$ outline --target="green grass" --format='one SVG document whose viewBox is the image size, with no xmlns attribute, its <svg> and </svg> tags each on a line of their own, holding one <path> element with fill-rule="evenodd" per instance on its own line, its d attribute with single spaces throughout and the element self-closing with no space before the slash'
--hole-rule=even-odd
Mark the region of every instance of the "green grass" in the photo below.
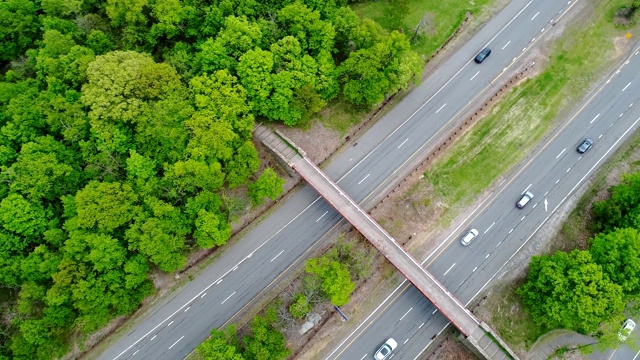
<svg viewBox="0 0 640 360">
<path fill-rule="evenodd" d="M 323 125 L 331 129 L 337 130 L 342 137 L 355 125 L 363 121 L 363 117 L 369 110 L 358 107 L 346 102 L 341 96 L 339 98 L 331 102 L 328 106 L 321 110 L 318 115 Z"/>
<path fill-rule="evenodd" d="M 578 24 L 573 23 L 557 41 L 544 71 L 533 79 L 529 79 L 513 89 L 494 107 L 490 113 L 448 151 L 425 175 L 432 184 L 437 198 L 449 205 L 447 217 L 451 217 L 458 207 L 468 204 L 502 174 L 511 169 L 529 154 L 541 139 L 557 121 L 558 114 L 579 101 L 584 95 L 591 83 L 601 77 L 604 70 L 620 60 L 613 57 L 613 38 L 625 34 L 617 28 L 603 15 L 614 3 L 621 3 L 621 0 L 607 2 L 594 2 L 595 9 L 590 14 L 591 19 L 582 18 Z"/>
<path fill-rule="evenodd" d="M 428 29 L 423 36 L 418 37 L 412 47 L 421 55 L 430 56 L 447 40 L 460 25 L 464 19 L 466 11 L 476 15 L 491 4 L 494 0 L 445 0 L 383 0 L 379 1 L 370 1 L 351 6 L 359 16 L 369 18 L 376 21 L 384 28 L 390 31 L 402 29 L 410 40 L 412 39 L 417 26 L 424 17 Z"/>
</svg>

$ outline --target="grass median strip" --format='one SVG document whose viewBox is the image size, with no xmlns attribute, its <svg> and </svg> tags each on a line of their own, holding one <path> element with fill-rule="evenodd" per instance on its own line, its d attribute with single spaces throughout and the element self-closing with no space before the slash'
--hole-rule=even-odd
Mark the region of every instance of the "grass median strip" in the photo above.
<svg viewBox="0 0 640 360">
<path fill-rule="evenodd" d="M 626 31 L 616 28 L 606 14 L 624 1 L 620 0 L 601 2 L 588 0 L 591 4 L 580 11 L 571 22 L 561 38 L 556 40 L 544 70 L 538 75 L 513 88 L 473 129 L 462 137 L 424 176 L 433 185 L 435 200 L 448 205 L 444 215 L 447 221 L 454 217 L 457 209 L 468 204 L 502 174 L 506 173 L 527 156 L 557 121 L 558 115 L 575 106 L 586 93 L 593 82 L 602 77 L 603 72 L 621 59 L 614 45 L 615 37 L 623 37 Z"/>
</svg>

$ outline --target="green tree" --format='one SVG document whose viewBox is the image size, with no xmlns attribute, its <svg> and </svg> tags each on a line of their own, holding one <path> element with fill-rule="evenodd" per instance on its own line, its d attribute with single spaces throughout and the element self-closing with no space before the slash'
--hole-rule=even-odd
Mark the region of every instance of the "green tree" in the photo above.
<svg viewBox="0 0 640 360">
<path fill-rule="evenodd" d="M 33 47 L 39 34 L 40 23 L 37 14 L 38 9 L 35 3 L 29 0 L 5 0 L 0 3 L 0 49 L 0 61 L 8 61 L 13 60 L 22 55 L 29 48 Z"/>
<path fill-rule="evenodd" d="M 144 22 L 146 18 L 142 10 L 148 5 L 148 0 L 107 0 L 107 4 L 105 8 L 107 14 L 111 20 L 111 24 L 116 27 L 126 25 L 133 25 Z"/>
<path fill-rule="evenodd" d="M 373 32 L 367 32 L 368 36 L 364 36 L 358 41 L 363 45 L 373 44 L 369 47 L 364 47 L 354 52 L 350 53 L 348 59 L 343 62 L 339 68 L 343 85 L 343 94 L 347 100 L 357 105 L 370 106 L 382 102 L 387 95 L 391 95 L 399 90 L 407 87 L 412 82 L 418 82 L 422 72 L 422 62 L 416 53 L 410 50 L 410 45 L 404 34 L 394 31 L 391 34 L 380 39 L 380 34 Z M 363 22 L 360 28 L 369 23 Z"/>
<path fill-rule="evenodd" d="M 141 54 L 131 51 L 124 52 L 116 51 L 98 57 L 88 66 L 87 71 L 88 82 L 82 87 L 82 100 L 90 109 L 89 116 L 91 120 L 92 130 L 104 143 L 108 150 L 126 154 L 131 147 L 131 138 L 135 123 L 143 116 L 149 112 L 150 103 L 184 93 L 179 77 L 173 68 L 166 64 L 156 64 L 150 56 Z"/>
<path fill-rule="evenodd" d="M 39 137 L 46 135 L 46 123 L 39 98 L 39 90 L 34 86 L 23 87 L 24 92 L 13 96 L 9 101 L 6 110 L 3 115 L 6 121 L 0 129 L 0 133 L 5 139 L 7 145 L 12 146 L 16 150 L 20 149 L 20 145 L 34 140 Z"/>
<path fill-rule="evenodd" d="M 198 356 L 205 360 L 244 360 L 244 358 L 241 354 L 236 344 L 236 335 L 235 326 L 231 325 L 223 331 L 216 329 L 212 329 L 211 332 L 210 337 L 199 345 L 196 350 Z"/>
<path fill-rule="evenodd" d="M 75 195 L 75 204 L 77 213 L 78 225 L 83 228 L 90 229 L 94 228 L 101 231 L 111 232 L 124 225 L 133 219 L 140 210 L 139 204 L 137 205 L 138 197 L 135 193 L 130 185 L 117 183 L 102 183 L 95 181 L 91 181 L 81 190 Z"/>
<path fill-rule="evenodd" d="M 218 70 L 227 70 L 233 72 L 236 66 L 238 59 L 247 51 L 261 46 L 262 33 L 260 28 L 257 24 L 250 22 L 244 17 L 229 16 L 225 19 L 224 26 L 217 35 L 215 39 L 211 38 L 206 41 L 200 46 L 201 51 L 198 55 L 197 60 L 200 66 L 201 72 L 210 72 Z"/>
<path fill-rule="evenodd" d="M 349 302 L 351 293 L 354 289 L 355 285 L 351 280 L 349 271 L 347 266 L 334 260 L 330 260 L 326 255 L 322 257 L 310 259 L 306 262 L 305 269 L 307 273 L 316 275 L 321 281 L 324 294 L 335 306 L 342 306 Z"/>
<path fill-rule="evenodd" d="M 158 164 L 169 163 L 174 163 L 185 158 L 185 154 L 187 143 L 189 138 L 189 134 L 183 123 L 193 115 L 193 108 L 188 99 L 180 96 L 176 96 L 155 102 L 150 105 L 150 111 L 138 118 L 136 125 L 136 131 L 134 135 L 135 147 L 139 153 L 155 160 Z"/>
<path fill-rule="evenodd" d="M 79 13 L 81 10 L 82 0 L 41 0 L 41 4 L 42 8 L 48 15 L 60 17 L 66 17 L 70 15 Z"/>
<path fill-rule="evenodd" d="M 63 195 L 74 193 L 79 185 L 82 174 L 77 165 L 74 153 L 50 136 L 36 138 L 34 142 L 30 142 L 23 145 L 17 160 L 4 174 L 10 182 L 10 189 L 34 200 L 46 199 L 52 201 Z"/>
<path fill-rule="evenodd" d="M 203 161 L 199 161 L 192 159 L 185 161 L 179 161 L 172 165 L 165 165 L 165 177 L 172 185 L 177 197 L 181 197 L 186 195 L 191 196 L 198 191 L 216 191 L 221 188 L 224 182 L 224 174 L 219 163 L 215 162 L 209 165 Z"/>
<path fill-rule="evenodd" d="M 284 179 L 278 177 L 274 170 L 270 168 L 266 168 L 260 176 L 255 182 L 248 185 L 249 195 L 254 206 L 259 204 L 267 197 L 274 201 L 283 191 Z"/>
<path fill-rule="evenodd" d="M 604 272 L 601 266 L 593 262 L 588 251 L 575 250 L 570 253 L 558 252 L 551 256 L 545 255 L 532 257 L 527 281 L 517 291 L 536 322 L 548 329 L 563 328 L 577 331 L 586 334 L 596 332 L 600 323 L 618 315 L 624 310 L 623 293 L 620 286 L 612 282 Z"/>
<path fill-rule="evenodd" d="M 56 30 L 47 30 L 43 36 L 43 47 L 41 47 L 36 58 L 36 68 L 38 72 L 38 79 L 43 83 L 47 82 L 51 89 L 55 83 L 55 80 L 59 80 L 71 88 L 79 90 L 81 85 L 86 81 L 86 72 L 89 64 L 95 60 L 94 52 L 88 48 L 76 45 L 71 35 L 64 35 Z"/>
<path fill-rule="evenodd" d="M 189 7 L 185 8 L 180 0 L 157 0 L 151 3 L 152 12 L 151 13 L 156 22 L 151 27 L 149 31 L 149 41 L 154 44 L 163 36 L 170 39 L 180 33 L 180 25 L 185 19 L 188 12 L 193 9 Z"/>
<path fill-rule="evenodd" d="M 34 241 L 45 232 L 48 226 L 48 221 L 50 214 L 43 208 L 39 202 L 31 202 L 27 200 L 22 196 L 18 194 L 12 193 L 0 201 L 0 220 L 4 229 L 15 234 Z"/>
<path fill-rule="evenodd" d="M 87 36 L 86 43 L 87 47 L 91 49 L 96 55 L 103 55 L 115 49 L 115 45 L 113 41 L 108 34 L 100 30 L 96 29 L 90 32 Z"/>
<path fill-rule="evenodd" d="M 335 36 L 335 44 L 334 46 L 341 58 L 346 58 L 351 49 L 352 45 L 350 43 L 352 35 L 360 23 L 360 19 L 356 13 L 350 8 L 345 6 L 337 9 L 331 16 L 331 21 L 334 27 L 336 35 Z"/>
<path fill-rule="evenodd" d="M 285 6 L 278 12 L 276 21 L 285 34 L 293 36 L 300 42 L 302 49 L 309 52 L 310 55 L 316 55 L 324 51 L 331 51 L 334 47 L 335 30 L 331 22 L 322 20 L 319 11 L 313 11 L 303 4 L 299 2 L 295 2 Z"/>
<path fill-rule="evenodd" d="M 283 334 L 278 331 L 273 325 L 277 319 L 275 308 L 269 308 L 263 316 L 257 316 L 253 318 L 250 324 L 251 334 L 244 337 L 243 341 L 245 345 L 244 357 L 249 360 L 284 360 L 290 355 L 290 351 L 286 347 L 286 340 Z"/>
<path fill-rule="evenodd" d="M 188 221 L 178 208 L 153 197 L 147 197 L 145 201 L 148 213 L 140 214 L 126 232 L 126 238 L 129 243 L 129 249 L 138 251 L 162 270 L 168 272 L 177 270 L 183 267 L 186 262 L 184 238 L 191 230 Z"/>
<path fill-rule="evenodd" d="M 232 159 L 226 163 L 226 167 L 225 169 L 227 173 L 226 178 L 229 189 L 245 183 L 249 177 L 259 169 L 260 161 L 257 151 L 252 141 L 247 139 L 235 152 Z M 282 192 L 281 190 L 278 195 Z"/>
<path fill-rule="evenodd" d="M 258 49 L 247 51 L 240 59 L 237 70 L 240 81 L 246 91 L 255 113 L 265 116 L 270 119 L 283 121 L 287 125 L 292 126 L 307 120 L 325 104 L 323 96 L 329 98 L 335 95 L 334 71 L 324 57 L 321 69 L 315 59 L 303 52 L 299 42 L 295 37 L 288 36 L 271 45 L 271 52 Z"/>
<path fill-rule="evenodd" d="M 311 310 L 310 305 L 305 295 L 301 293 L 297 293 L 294 297 L 289 307 L 289 311 L 293 318 L 297 319 L 301 319 L 305 317 L 309 312 Z"/>
<path fill-rule="evenodd" d="M 613 282 L 621 286 L 623 290 L 626 294 L 637 295 L 640 291 L 640 234 L 637 229 L 628 228 L 623 229 L 617 229 L 611 232 L 598 234 L 591 242 L 591 247 L 589 251 L 595 263 L 599 264 L 603 270 Z"/>
<path fill-rule="evenodd" d="M 640 172 L 629 174 L 624 174 L 620 183 L 609 188 L 610 198 L 606 200 L 599 201 L 595 203 L 593 208 L 594 222 L 594 227 L 599 231 L 609 231 L 617 227 L 621 228 L 630 227 L 640 229 Z"/>
<path fill-rule="evenodd" d="M 201 248 L 211 248 L 214 246 L 220 246 L 227 242 L 231 235 L 231 227 L 224 214 L 211 212 L 204 209 L 199 211 L 195 222 L 196 230 L 194 233 L 194 237 Z"/>
<path fill-rule="evenodd" d="M 196 108 L 199 112 L 204 112 L 209 116 L 223 122 L 230 124 L 233 130 L 243 139 L 249 139 L 252 135 L 254 123 L 254 118 L 250 111 L 252 110 L 247 102 L 247 95 L 245 90 L 238 82 L 237 78 L 231 75 L 228 70 L 217 71 L 212 74 L 206 74 L 193 78 L 190 82 L 190 89 L 192 92 Z"/>
</svg>

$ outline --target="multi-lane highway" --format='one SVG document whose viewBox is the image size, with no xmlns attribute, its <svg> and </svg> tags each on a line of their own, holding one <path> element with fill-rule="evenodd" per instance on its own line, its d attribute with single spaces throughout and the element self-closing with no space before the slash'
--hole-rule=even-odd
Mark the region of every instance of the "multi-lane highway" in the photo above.
<svg viewBox="0 0 640 360">
<path fill-rule="evenodd" d="M 425 266 L 451 291 L 464 303 L 468 304 L 545 223 L 553 213 L 640 125 L 640 50 L 636 47 L 613 73 L 576 109 L 575 113 L 541 143 L 536 151 L 522 163 L 512 175 L 506 178 L 459 229 L 447 237 L 440 248 L 425 261 Z M 372 354 L 378 344 L 391 336 L 399 343 L 395 359 L 416 359 L 430 343 L 433 336 L 443 330 L 447 322 L 424 297 L 411 286 L 404 284 L 391 294 L 389 299 L 332 352 L 329 358 L 360 359 Z M 463 246 L 458 239 L 470 228 L 478 229 L 479 236 L 468 246 Z M 522 210 L 515 207 L 515 203 L 526 190 L 535 196 Z M 583 155 L 575 150 L 586 137 L 593 139 L 595 144 Z M 633 350 L 622 348 L 618 353 L 627 353 Z"/>
<path fill-rule="evenodd" d="M 522 55 L 574 5 L 574 1 L 560 2 L 549 0 L 513 0 L 466 44 L 441 65 L 416 89 L 379 121 L 351 147 L 343 151 L 325 170 L 352 198 L 367 207 L 372 205 L 373 198 L 402 174 L 410 170 L 408 164 L 450 129 L 455 127 L 460 114 L 470 109 L 475 99 L 494 91 L 506 70 L 521 59 Z M 261 296 L 263 289 L 277 281 L 287 269 L 300 264 L 302 258 L 323 240 L 326 235 L 340 223 L 341 217 L 309 187 L 305 187 L 279 206 L 270 216 L 257 224 L 233 245 L 226 248 L 215 263 L 182 288 L 163 299 L 144 315 L 135 328 L 113 343 L 100 355 L 100 359 L 178 359 L 186 355 L 207 337 L 210 329 L 222 326 L 248 303 Z M 467 276 L 460 261 L 445 281 L 460 291 L 463 298 L 471 291 L 456 283 Z M 445 323 L 440 317 L 434 316 L 420 330 L 430 334 L 421 340 L 423 345 Z M 490 57 L 479 65 L 471 62 L 476 53 L 488 45 L 493 51 Z M 491 270 L 484 264 L 471 274 L 486 277 L 491 275 Z M 365 342 L 358 351 L 361 357 L 373 346 Z M 602 141 L 596 137 L 596 145 L 589 155 L 598 154 Z M 406 348 L 419 348 L 416 344 L 409 346 L 401 342 L 398 355 Z M 482 232 L 476 243 L 486 242 L 487 235 Z M 473 225 L 485 231 L 483 219 Z M 435 265 L 433 272 L 438 276 L 445 272 Z M 541 194 L 547 191 L 537 187 L 530 190 Z M 507 248 L 498 247 L 496 253 L 506 252 Z M 471 264 L 478 259 L 472 258 L 465 264 Z M 521 214 L 526 214 L 532 209 L 532 205 Z M 372 344 L 378 342 L 378 338 L 372 338 Z"/>
</svg>

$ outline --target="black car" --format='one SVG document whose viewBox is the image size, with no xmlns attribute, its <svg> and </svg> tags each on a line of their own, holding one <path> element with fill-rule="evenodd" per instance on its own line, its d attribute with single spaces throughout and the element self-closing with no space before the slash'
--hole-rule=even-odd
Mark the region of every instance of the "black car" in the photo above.
<svg viewBox="0 0 640 360">
<path fill-rule="evenodd" d="M 587 138 L 581 143 L 577 149 L 577 152 L 582 154 L 589 150 L 592 146 L 594 142 L 591 139 Z"/>
<path fill-rule="evenodd" d="M 489 48 L 484 48 L 484 49 L 478 53 L 474 60 L 475 60 L 475 62 L 479 64 L 481 63 L 490 55 L 491 51 Z"/>
</svg>

